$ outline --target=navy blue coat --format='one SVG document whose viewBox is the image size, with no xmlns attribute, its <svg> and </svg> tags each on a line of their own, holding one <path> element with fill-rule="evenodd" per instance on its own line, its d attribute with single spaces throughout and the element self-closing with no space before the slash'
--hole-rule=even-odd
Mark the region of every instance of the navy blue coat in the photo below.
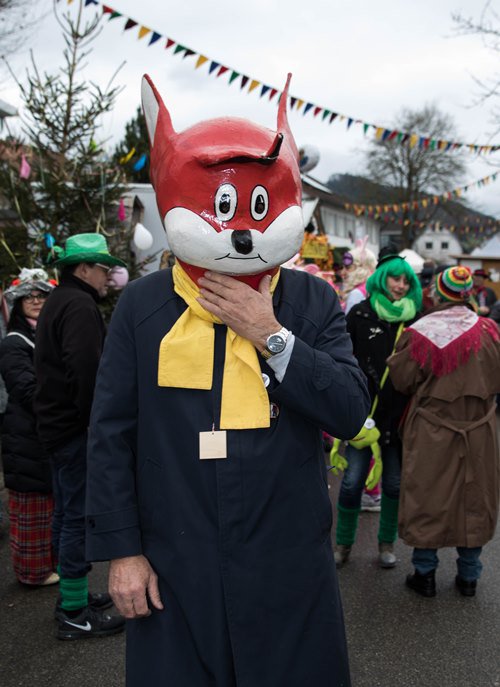
<svg viewBox="0 0 500 687">
<path fill-rule="evenodd" d="M 186 303 L 173 292 L 171 271 L 162 271 L 133 282 L 122 295 L 113 316 L 98 375 L 91 421 L 88 461 L 87 540 L 88 560 L 104 560 L 144 553 L 159 576 L 164 611 L 154 611 L 150 617 L 127 622 L 127 683 L 129 687 L 170 685 L 174 687 L 350 687 L 343 621 L 330 537 L 332 518 L 321 438 L 321 429 L 343 439 L 356 435 L 370 408 L 364 377 L 354 357 L 336 295 L 329 285 L 305 273 L 284 270 L 273 299 L 277 320 L 296 335 L 293 353 L 281 385 L 263 359 L 260 366 L 270 376 L 269 397 L 281 410 L 269 429 L 227 431 L 228 459 L 199 461 L 199 432 L 209 430 L 220 399 L 226 327 L 216 324 L 214 385 L 211 391 L 157 387 L 158 352 L 162 338 L 184 311 Z"/>
</svg>

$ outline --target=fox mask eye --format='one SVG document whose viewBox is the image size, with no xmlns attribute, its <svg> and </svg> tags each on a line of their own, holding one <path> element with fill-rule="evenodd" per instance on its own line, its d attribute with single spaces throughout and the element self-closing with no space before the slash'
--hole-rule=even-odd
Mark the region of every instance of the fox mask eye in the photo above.
<svg viewBox="0 0 500 687">
<path fill-rule="evenodd" d="M 259 185 L 253 189 L 251 198 L 250 211 L 253 219 L 257 221 L 262 220 L 267 214 L 269 206 L 269 199 L 267 190 L 263 186 Z"/>
<path fill-rule="evenodd" d="M 233 218 L 236 211 L 238 198 L 236 189 L 233 185 L 225 183 L 221 185 L 217 191 L 215 198 L 215 213 L 218 219 L 222 221 L 229 221 Z"/>
</svg>

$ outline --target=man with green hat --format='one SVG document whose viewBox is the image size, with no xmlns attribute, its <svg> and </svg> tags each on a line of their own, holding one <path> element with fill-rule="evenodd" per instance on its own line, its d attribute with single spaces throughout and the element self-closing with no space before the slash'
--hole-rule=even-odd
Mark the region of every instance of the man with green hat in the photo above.
<svg viewBox="0 0 500 687">
<path fill-rule="evenodd" d="M 55 614 L 58 621 L 57 638 L 67 640 L 114 634 L 124 629 L 124 618 L 102 613 L 113 604 L 108 593 L 89 593 L 87 576 L 91 567 L 85 559 L 84 513 L 85 509 L 87 432 L 97 370 L 104 342 L 105 325 L 97 304 L 107 293 L 109 277 L 114 266 L 125 266 L 123 261 L 111 255 L 104 236 L 96 233 L 83 233 L 68 237 L 64 249 L 54 247 L 56 260 L 51 264 L 62 269 L 60 282 L 48 299 L 37 325 L 34 359 L 37 377 L 35 404 L 40 439 L 51 456 L 55 504 L 53 524 L 53 545 L 59 562 L 60 592 Z"/>
</svg>

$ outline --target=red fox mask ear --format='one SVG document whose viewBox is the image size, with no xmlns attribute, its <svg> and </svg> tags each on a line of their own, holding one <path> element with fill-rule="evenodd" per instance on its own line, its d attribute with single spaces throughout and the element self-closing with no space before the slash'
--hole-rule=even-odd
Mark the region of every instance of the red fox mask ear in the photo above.
<svg viewBox="0 0 500 687">
<path fill-rule="evenodd" d="M 288 72 L 285 88 L 280 98 L 278 111 L 277 128 L 278 132 L 284 134 L 285 139 L 292 150 L 297 161 L 299 161 L 299 155 L 294 138 L 288 124 L 287 113 L 287 106 L 289 87 L 292 74 Z"/>
<path fill-rule="evenodd" d="M 151 147 L 155 145 L 155 137 L 157 129 L 168 139 L 175 137 L 176 133 L 172 125 L 170 115 L 159 93 L 153 83 L 149 75 L 145 74 L 142 80 L 141 90 L 142 104 Z"/>
<path fill-rule="evenodd" d="M 170 115 L 160 95 L 148 74 L 143 76 L 141 90 L 142 103 L 152 154 L 154 150 L 155 159 L 163 159 L 171 153 L 178 135 L 173 128 Z M 150 171 L 151 181 L 154 187 L 156 180 L 156 165 L 151 165 Z"/>
</svg>

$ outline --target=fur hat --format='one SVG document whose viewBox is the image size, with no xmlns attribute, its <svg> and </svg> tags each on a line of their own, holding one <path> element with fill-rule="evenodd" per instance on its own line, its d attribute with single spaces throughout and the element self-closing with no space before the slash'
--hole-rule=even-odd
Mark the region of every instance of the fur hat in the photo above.
<svg viewBox="0 0 500 687">
<path fill-rule="evenodd" d="M 50 281 L 48 275 L 43 269 L 39 268 L 29 269 L 31 268 L 23 268 L 17 278 L 13 281 L 11 285 L 4 293 L 5 299 L 11 307 L 17 299 L 28 295 L 31 291 L 36 290 L 48 293 L 55 287 L 55 281 Z"/>
<path fill-rule="evenodd" d="M 450 267 L 436 275 L 436 291 L 440 299 L 444 301 L 455 302 L 467 302 L 470 298 L 473 285 L 471 270 L 467 267 L 459 265 Z"/>
</svg>

